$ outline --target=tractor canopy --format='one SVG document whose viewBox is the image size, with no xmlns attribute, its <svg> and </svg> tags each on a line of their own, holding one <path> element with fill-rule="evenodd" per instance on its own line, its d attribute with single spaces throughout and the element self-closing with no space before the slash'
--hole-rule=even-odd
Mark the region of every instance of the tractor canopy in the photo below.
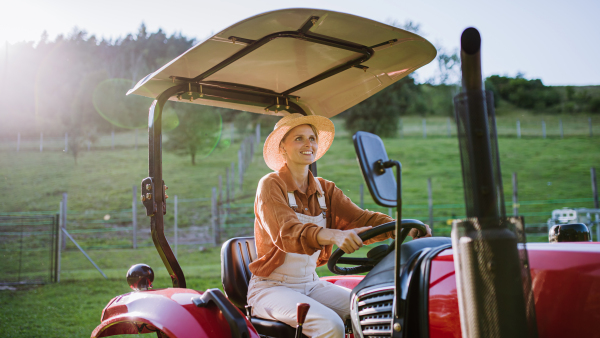
<svg viewBox="0 0 600 338">
<path fill-rule="evenodd" d="M 237 23 L 227 28 L 193 47 L 161 68 L 142 79 L 127 93 L 156 98 L 167 89 L 177 85 L 188 84 L 188 91 L 169 97 L 172 101 L 183 100 L 198 104 L 272 115 L 283 115 L 289 113 L 315 114 L 327 117 L 333 117 L 373 95 L 434 59 L 436 55 L 436 49 L 429 41 L 413 33 L 368 19 L 338 12 L 314 9 L 284 9 L 260 14 Z"/>
</svg>

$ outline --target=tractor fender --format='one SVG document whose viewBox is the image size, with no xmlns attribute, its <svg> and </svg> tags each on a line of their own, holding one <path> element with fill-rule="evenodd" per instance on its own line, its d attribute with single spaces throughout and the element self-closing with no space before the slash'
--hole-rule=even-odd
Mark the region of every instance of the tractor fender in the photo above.
<svg viewBox="0 0 600 338">
<path fill-rule="evenodd" d="M 195 290 L 175 288 L 153 290 L 133 292 L 116 297 L 111 300 L 102 312 L 101 322 L 91 334 L 91 338 L 107 337 L 115 335 L 148 333 L 157 332 L 159 337 L 179 338 L 198 337 L 231 337 L 231 330 L 227 321 L 218 307 L 213 304 L 206 307 L 197 307 L 191 299 L 204 293 Z M 251 337 L 257 338 L 259 337 L 256 331 L 242 313 L 238 311 L 245 320 Z"/>
</svg>

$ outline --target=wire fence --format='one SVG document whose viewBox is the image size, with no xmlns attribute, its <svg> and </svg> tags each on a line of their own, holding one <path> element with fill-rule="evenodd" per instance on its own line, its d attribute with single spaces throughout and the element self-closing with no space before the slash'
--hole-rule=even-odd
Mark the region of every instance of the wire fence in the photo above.
<svg viewBox="0 0 600 338">
<path fill-rule="evenodd" d="M 0 285 L 44 284 L 56 281 L 57 259 L 56 255 L 58 242 L 58 218 L 56 214 L 46 214 L 20 215 L 0 215 L 0 252 L 2 256 L 0 263 Z"/>
<path fill-rule="evenodd" d="M 498 116 L 496 119 L 498 137 L 503 138 L 558 138 L 581 137 L 592 137 L 595 135 L 600 135 L 600 123 L 596 123 L 595 118 L 588 116 L 549 116 L 530 116 L 519 118 Z M 419 117 L 404 117 L 400 119 L 398 130 L 398 136 L 401 138 L 421 138 L 442 137 L 455 138 L 457 134 L 456 129 L 456 124 L 452 118 L 434 117 L 421 118 Z"/>
<path fill-rule="evenodd" d="M 597 117 L 588 116 L 547 115 L 543 116 L 524 116 L 519 118 L 500 116 L 496 118 L 498 137 L 503 138 L 553 138 L 592 137 L 600 134 L 600 124 L 596 121 Z M 69 134 L 46 136 L 42 133 L 38 135 L 23 135 L 16 132 L 13 134 L 0 136 L 0 151 L 64 152 L 69 150 Z M 401 117 L 398 127 L 398 137 L 406 138 L 456 137 L 456 125 L 452 118 L 438 117 L 424 117 Z M 124 132 L 113 132 L 95 137 L 93 142 L 84 141 L 81 151 L 113 150 L 118 149 L 131 149 L 145 146 L 146 140 L 146 134 L 142 129 Z"/>
</svg>

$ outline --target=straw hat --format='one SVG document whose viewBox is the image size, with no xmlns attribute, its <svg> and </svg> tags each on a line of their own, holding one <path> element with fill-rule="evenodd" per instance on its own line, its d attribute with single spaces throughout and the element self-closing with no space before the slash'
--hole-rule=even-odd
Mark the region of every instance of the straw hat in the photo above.
<svg viewBox="0 0 600 338">
<path fill-rule="evenodd" d="M 331 120 L 325 117 L 315 115 L 305 116 L 298 113 L 294 113 L 286 116 L 279 120 L 265 142 L 263 150 L 263 156 L 266 163 L 269 168 L 275 171 L 278 171 L 285 166 L 285 159 L 280 153 L 279 145 L 287 132 L 297 126 L 307 124 L 312 125 L 318 130 L 318 149 L 315 157 L 315 161 L 322 157 L 327 151 L 333 142 L 335 131 L 334 125 Z"/>
</svg>

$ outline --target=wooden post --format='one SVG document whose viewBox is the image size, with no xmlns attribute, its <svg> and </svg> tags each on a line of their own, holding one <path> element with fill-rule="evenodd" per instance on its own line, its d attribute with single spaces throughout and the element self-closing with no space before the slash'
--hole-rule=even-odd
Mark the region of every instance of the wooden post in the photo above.
<svg viewBox="0 0 600 338">
<path fill-rule="evenodd" d="M 68 152 L 68 133 L 65 133 L 65 141 L 64 152 Z"/>
<path fill-rule="evenodd" d="M 235 163 L 233 162 L 231 162 L 230 174 L 231 176 L 231 199 L 232 201 L 235 197 Z"/>
<path fill-rule="evenodd" d="M 230 172 L 228 167 L 226 167 L 226 202 L 229 203 L 230 201 Z"/>
<path fill-rule="evenodd" d="M 61 230 L 62 226 L 63 201 L 61 200 L 59 204 L 59 214 L 57 234 L 58 238 L 57 239 L 57 254 L 56 279 L 57 283 L 60 282 L 61 262 L 62 250 L 63 234 Z"/>
<path fill-rule="evenodd" d="M 256 136 L 255 134 L 256 138 L 256 144 L 259 145 L 260 145 L 261 140 L 260 123 L 258 123 L 256 127 L 256 132 L 255 130 Z"/>
<path fill-rule="evenodd" d="M 177 258 L 178 252 L 178 197 L 176 194 L 174 197 L 174 250 L 175 248 L 174 253 L 176 258 Z"/>
<path fill-rule="evenodd" d="M 43 133 L 40 133 L 40 152 L 43 152 Z"/>
<path fill-rule="evenodd" d="M 594 202 L 594 208 L 599 209 L 600 207 L 599 201 L 597 184 L 595 167 L 593 167 L 589 170 L 591 171 L 592 190 Z"/>
<path fill-rule="evenodd" d="M 21 137 L 19 132 L 17 135 L 17 144 L 16 151 L 19 152 L 20 148 L 20 143 Z"/>
<path fill-rule="evenodd" d="M 592 118 L 590 117 L 588 118 L 589 130 L 589 137 L 591 138 L 593 135 L 592 122 Z"/>
<path fill-rule="evenodd" d="M 517 217 L 518 215 L 519 204 L 518 203 L 518 189 L 517 176 L 517 172 L 513 172 L 512 175 L 512 183 L 513 193 L 512 197 L 513 209 L 513 216 Z"/>
<path fill-rule="evenodd" d="M 520 140 L 521 136 L 521 127 L 520 122 L 518 119 L 516 123 L 517 132 L 517 136 Z"/>
<path fill-rule="evenodd" d="M 563 126 L 562 119 L 559 119 L 559 125 L 560 135 L 561 139 L 564 138 Z"/>
<path fill-rule="evenodd" d="M 220 245 L 220 243 L 219 224 L 217 194 L 217 188 L 213 186 L 212 191 L 211 202 L 212 224 L 214 243 L 215 247 Z"/>
<path fill-rule="evenodd" d="M 242 150 L 241 148 L 238 152 L 238 167 L 239 185 L 239 191 L 242 191 L 243 177 L 243 155 Z"/>
<path fill-rule="evenodd" d="M 62 208 L 61 212 L 62 220 L 61 224 L 62 228 L 66 229 L 67 227 L 67 212 L 68 208 L 67 205 L 68 197 L 67 193 L 63 193 L 62 204 L 61 203 Z M 66 237 L 65 239 L 63 234 L 62 237 L 62 250 L 65 250 L 66 246 Z"/>
<path fill-rule="evenodd" d="M 133 249 L 137 249 L 137 202 L 138 198 L 137 189 L 137 185 L 133 185 L 132 188 L 132 217 L 133 239 Z"/>
<path fill-rule="evenodd" d="M 363 185 L 361 182 L 359 191 L 360 195 L 360 208 L 363 209 L 364 209 L 364 183 Z"/>
<path fill-rule="evenodd" d="M 433 206 L 432 187 L 432 182 L 431 178 L 428 178 L 427 182 L 428 184 L 428 199 L 429 219 L 429 225 L 432 229 L 433 227 L 433 222 L 434 224 L 433 215 Z"/>
<path fill-rule="evenodd" d="M 424 119 L 422 120 L 423 134 L 423 135 L 424 140 L 427 136 L 426 123 L 426 119 Z"/>
<path fill-rule="evenodd" d="M 546 137 L 546 125 L 544 120 L 542 120 L 542 133 L 544 140 Z"/>
<path fill-rule="evenodd" d="M 450 137 L 451 137 L 451 123 L 450 118 L 447 118 L 447 136 Z"/>
</svg>

